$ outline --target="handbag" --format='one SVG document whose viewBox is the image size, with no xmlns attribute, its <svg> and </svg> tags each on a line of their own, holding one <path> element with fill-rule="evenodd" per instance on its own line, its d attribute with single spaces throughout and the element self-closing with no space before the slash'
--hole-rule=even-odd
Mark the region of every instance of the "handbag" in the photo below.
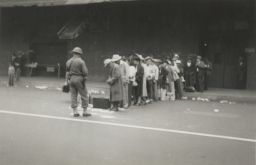
<svg viewBox="0 0 256 165">
<path fill-rule="evenodd" d="M 62 92 L 67 93 L 69 93 L 70 89 L 70 88 L 69 84 L 66 84 L 62 86 Z"/>
</svg>

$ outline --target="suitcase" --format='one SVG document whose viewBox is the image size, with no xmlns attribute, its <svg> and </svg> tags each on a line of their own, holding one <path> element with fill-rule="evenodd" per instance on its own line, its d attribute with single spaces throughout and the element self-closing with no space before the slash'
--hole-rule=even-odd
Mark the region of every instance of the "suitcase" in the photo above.
<svg viewBox="0 0 256 165">
<path fill-rule="evenodd" d="M 110 108 L 110 100 L 107 98 L 93 98 L 92 100 L 93 104 L 93 108 L 108 109 Z"/>
</svg>

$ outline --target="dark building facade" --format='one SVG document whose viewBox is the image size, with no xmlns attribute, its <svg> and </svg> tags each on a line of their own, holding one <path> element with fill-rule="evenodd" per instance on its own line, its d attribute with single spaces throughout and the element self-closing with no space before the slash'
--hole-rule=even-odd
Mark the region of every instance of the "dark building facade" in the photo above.
<svg viewBox="0 0 256 165">
<path fill-rule="evenodd" d="M 227 88 L 239 88 L 238 79 L 240 71 L 239 62 L 239 57 L 245 59 L 246 66 L 245 73 L 247 77 L 244 81 L 247 89 L 256 89 L 256 66 L 255 43 L 254 39 L 255 34 L 254 30 L 255 16 L 254 2 L 249 0 L 216 1 L 208 0 L 207 2 L 198 0 L 188 1 L 155 1 L 132 1 L 105 3 L 85 4 L 74 5 L 58 1 L 59 4 L 46 4 L 42 7 L 28 5 L 15 7 L 11 5 L 1 8 L 1 41 L 0 54 L 1 58 L 0 71 L 1 74 L 6 74 L 9 58 L 12 52 L 20 50 L 24 51 L 31 50 L 35 50 L 36 60 L 39 65 L 43 66 L 60 64 L 62 76 L 64 75 L 65 67 L 65 62 L 69 57 L 69 50 L 75 46 L 79 46 L 83 48 L 85 52 L 84 57 L 90 71 L 90 79 L 99 80 L 104 80 L 104 70 L 102 62 L 106 57 L 111 57 L 113 53 L 117 53 L 127 56 L 135 52 L 141 53 L 146 56 L 151 55 L 157 58 L 163 58 L 170 55 L 173 52 L 179 53 L 184 61 L 190 56 L 196 54 L 208 58 L 213 64 L 213 69 L 210 84 L 211 87 Z M 37 75 L 44 75 L 43 71 Z"/>
</svg>

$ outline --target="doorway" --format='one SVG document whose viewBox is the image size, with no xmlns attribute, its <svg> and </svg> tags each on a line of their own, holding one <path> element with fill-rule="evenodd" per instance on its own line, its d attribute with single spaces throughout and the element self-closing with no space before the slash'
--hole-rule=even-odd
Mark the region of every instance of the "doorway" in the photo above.
<svg viewBox="0 0 256 165">
<path fill-rule="evenodd" d="M 42 76 L 58 76 L 58 68 L 60 72 L 59 73 L 61 77 L 65 76 L 65 64 L 67 60 L 67 44 L 65 43 L 35 43 L 31 46 L 35 52 L 36 59 L 38 63 L 37 74 L 37 75 Z"/>
<path fill-rule="evenodd" d="M 215 31 L 217 32 L 210 31 L 212 32 L 207 32 L 200 46 L 201 53 L 204 58 L 208 58 L 213 64 L 212 75 L 211 73 L 209 85 L 211 87 L 220 88 L 243 89 L 245 89 L 246 79 L 246 56 L 245 49 L 247 45 L 248 38 L 245 31 Z M 243 67 L 240 66 L 242 58 L 243 63 Z"/>
</svg>

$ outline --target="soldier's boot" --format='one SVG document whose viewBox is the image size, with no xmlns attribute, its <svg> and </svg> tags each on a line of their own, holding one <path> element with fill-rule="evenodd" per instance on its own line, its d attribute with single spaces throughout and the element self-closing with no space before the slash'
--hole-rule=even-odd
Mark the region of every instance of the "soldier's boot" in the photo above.
<svg viewBox="0 0 256 165">
<path fill-rule="evenodd" d="M 87 112 L 87 108 L 84 108 L 83 111 L 83 117 L 87 117 L 91 116 L 91 114 Z"/>
<path fill-rule="evenodd" d="M 79 117 L 80 116 L 78 112 L 77 108 L 73 108 L 73 116 L 75 117 Z"/>
</svg>

